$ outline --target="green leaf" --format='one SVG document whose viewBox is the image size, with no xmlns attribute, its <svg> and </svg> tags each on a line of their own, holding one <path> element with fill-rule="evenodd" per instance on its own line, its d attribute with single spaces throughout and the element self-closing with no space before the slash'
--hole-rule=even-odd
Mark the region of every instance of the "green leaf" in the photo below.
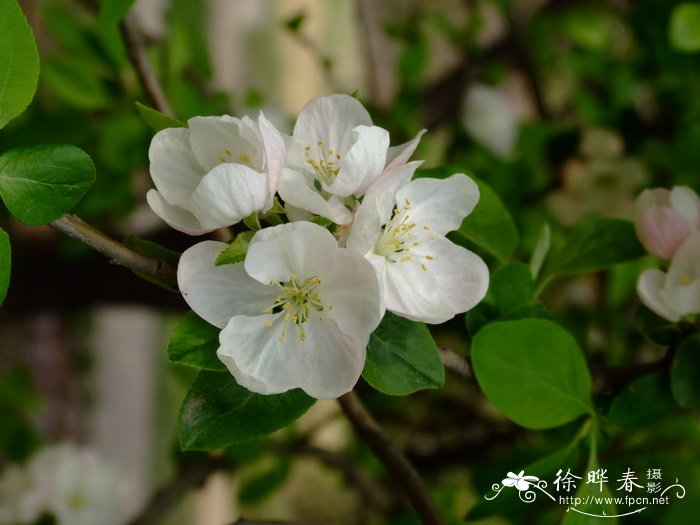
<svg viewBox="0 0 700 525">
<path fill-rule="evenodd" d="M 500 268 L 491 277 L 487 294 L 480 304 L 467 313 L 467 324 L 471 333 L 475 334 L 488 323 L 502 318 L 532 302 L 534 291 L 534 284 L 530 269 L 525 263 L 513 263 Z"/>
<path fill-rule="evenodd" d="M 167 351 L 169 360 L 176 363 L 212 371 L 225 371 L 226 368 L 216 355 L 219 344 L 219 337 L 220 329 L 211 325 L 196 315 L 193 311 L 189 311 L 180 321 L 176 327 L 170 339 Z"/>
<path fill-rule="evenodd" d="M 643 256 L 646 252 L 638 240 L 632 223 L 623 220 L 604 218 L 589 218 L 581 222 L 573 231 L 563 249 L 558 253 L 553 265 L 553 273 L 569 275 L 574 274 L 592 272 L 605 269 L 617 264 L 635 259 Z"/>
<path fill-rule="evenodd" d="M 144 121 L 156 132 L 169 128 L 188 127 L 185 123 L 179 120 L 164 114 L 152 108 L 138 102 L 134 102 L 137 110 Z"/>
<path fill-rule="evenodd" d="M 39 74 L 39 57 L 33 34 L 24 14 L 20 8 L 16 0 L 0 0 L 0 129 L 4 127 L 9 121 L 22 113 L 31 101 L 36 90 Z"/>
<path fill-rule="evenodd" d="M 190 389 L 181 407 L 179 437 L 182 450 L 211 450 L 258 438 L 271 433 L 290 424 L 303 414 L 314 404 L 315 400 L 298 389 L 275 395 L 262 395 L 251 392 L 238 385 L 229 373 L 202 371 Z"/>
<path fill-rule="evenodd" d="M 367 357 L 362 376 L 371 386 L 385 394 L 399 396 L 407 395 L 420 390 L 441 387 L 444 381 L 444 370 L 438 350 L 430 333 L 424 324 L 411 321 L 387 312 L 379 326 L 371 335 L 367 351 Z"/>
<path fill-rule="evenodd" d="M 0 194 L 10 212 L 21 221 L 31 226 L 36 226 L 49 223 L 72 209 L 83 197 L 95 180 L 95 169 L 91 158 L 80 149 L 69 145 L 42 145 L 33 147 L 18 148 L 5 152 L 0 158 Z"/>
<path fill-rule="evenodd" d="M 498 195 L 484 182 L 474 176 L 470 176 L 478 185 L 480 193 L 479 203 L 471 214 L 467 216 L 458 230 L 449 235 L 457 242 L 464 240 L 472 242 L 488 251 L 500 261 L 505 262 L 516 249 L 518 242 L 518 232 L 514 221 L 512 217 Z"/>
<path fill-rule="evenodd" d="M 139 237 L 133 234 L 129 234 L 122 243 L 134 251 L 151 258 L 165 262 L 173 266 L 177 266 L 181 255 L 180 253 L 166 248 L 159 244 Z"/>
<path fill-rule="evenodd" d="M 626 386 L 611 403 L 608 413 L 608 418 L 617 426 L 625 430 L 640 428 L 655 423 L 676 411 L 677 405 L 671 393 L 668 377 L 663 372 L 656 372 L 638 378 Z"/>
<path fill-rule="evenodd" d="M 252 231 L 246 231 L 239 234 L 231 244 L 218 255 L 215 264 L 218 266 L 222 265 L 239 263 L 244 261 L 245 259 L 250 242 L 255 233 Z"/>
<path fill-rule="evenodd" d="M 670 17 L 669 34 L 671 45 L 677 50 L 687 52 L 695 52 L 700 50 L 700 4 L 696 3 L 683 3 L 674 8 Z"/>
<path fill-rule="evenodd" d="M 530 268 L 533 279 L 537 279 L 537 278 L 551 247 L 551 229 L 549 224 L 544 224 L 541 229 L 540 233 L 532 254 L 530 262 Z"/>
<path fill-rule="evenodd" d="M 498 195 L 483 181 L 472 175 L 467 174 L 477 184 L 480 192 L 479 202 L 471 214 L 466 217 L 459 229 L 447 235 L 455 242 L 468 247 L 470 242 L 486 250 L 493 255 L 501 262 L 505 262 L 518 246 L 518 232 L 513 218 Z M 417 176 L 444 179 L 455 173 L 462 173 L 466 171 L 461 167 L 451 167 L 450 166 L 418 171 Z"/>
<path fill-rule="evenodd" d="M 8 234 L 0 227 L 0 305 L 4 302 L 9 286 L 11 266 L 11 248 Z"/>
<path fill-rule="evenodd" d="M 683 342 L 678 348 L 674 357 L 671 368 L 671 389 L 674 397 L 680 406 L 687 408 L 700 405 L 700 335 L 694 335 Z"/>
<path fill-rule="evenodd" d="M 43 66 L 42 81 L 60 100 L 80 110 L 93 111 L 108 108 L 113 102 L 103 80 L 105 73 L 102 69 L 102 65 L 84 61 L 83 57 L 72 55 L 53 57 L 45 62 Z"/>
<path fill-rule="evenodd" d="M 100 0 L 97 18 L 97 29 L 96 33 L 104 48 L 112 60 L 118 65 L 123 65 L 127 63 L 123 41 L 119 29 L 119 24 L 126 15 L 134 2 L 134 0 Z"/>
<path fill-rule="evenodd" d="M 647 341 L 658 346 L 669 346 L 677 344 L 682 336 L 682 333 L 678 323 L 674 323 L 662 318 L 641 304 L 635 311 L 635 322 L 638 328 Z"/>
<path fill-rule="evenodd" d="M 476 377 L 484 393 L 504 415 L 518 424 L 528 428 L 541 429 L 556 427 L 568 422 L 587 412 L 592 412 L 591 379 L 581 350 L 571 334 L 553 322 L 541 319 L 527 319 L 497 322 L 486 326 L 474 337 L 471 356 Z"/>
</svg>

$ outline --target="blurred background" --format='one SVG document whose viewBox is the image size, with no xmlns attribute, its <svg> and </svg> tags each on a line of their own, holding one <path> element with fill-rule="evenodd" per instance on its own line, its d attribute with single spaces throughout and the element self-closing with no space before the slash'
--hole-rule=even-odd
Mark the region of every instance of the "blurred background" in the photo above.
<svg viewBox="0 0 700 525">
<path fill-rule="evenodd" d="M 632 218 L 636 195 L 645 187 L 687 185 L 700 191 L 700 29 L 678 15 L 681 2 L 662 0 L 513 0 L 136 0 L 130 16 L 176 116 L 264 114 L 288 131 L 295 115 L 310 98 L 335 92 L 356 93 L 397 145 L 428 128 L 414 159 L 425 159 L 424 167 L 475 173 L 495 190 L 513 215 L 520 235 L 515 259 L 528 260 L 544 224 L 550 226 L 554 244 L 586 216 Z M 158 489 L 177 496 L 179 479 L 184 497 L 144 523 L 222 525 L 240 517 L 354 524 L 417 523 L 377 463 L 355 437 L 334 402 L 320 402 L 292 428 L 227 452 L 232 468 L 197 471 L 198 456 L 179 453 L 176 429 L 178 408 L 194 376 L 192 371 L 168 363 L 165 352 L 169 335 L 186 306 L 179 295 L 154 286 L 47 227 L 27 228 L 3 213 L 1 223 L 12 239 L 13 265 L 10 291 L 0 314 L 0 467 L 24 460 L 43 445 L 70 440 L 95 450 L 106 464 L 115 466 L 128 488 L 123 521 L 141 513 Z M 41 65 L 40 87 L 30 109 L 0 132 L 0 150 L 43 142 L 72 143 L 86 150 L 96 162 L 97 181 L 75 213 L 118 240 L 132 233 L 181 252 L 194 240 L 169 229 L 147 207 L 144 196 L 150 185 L 147 154 L 152 132 L 136 112 L 134 100 L 149 104 L 128 59 L 118 31 L 98 2 L 71 0 L 21 0 L 39 46 Z M 432 493 L 452 523 L 458 523 L 508 469 L 554 452 L 577 429 L 568 427 L 547 432 L 526 431 L 497 414 L 472 382 L 448 375 L 444 390 L 417 394 L 406 399 L 386 398 L 361 384 L 358 389 L 387 430 L 425 476 Z M 646 342 L 637 330 L 635 280 L 652 261 L 644 259 L 607 272 L 560 280 L 543 295 L 543 303 L 577 336 L 593 366 L 638 365 L 659 358 L 661 350 Z M 621 467 L 658 465 L 684 481 L 687 498 L 628 519 L 630 523 L 690 523 L 700 504 L 700 427 L 697 411 L 675 412 L 664 399 L 651 399 L 657 408 L 610 444 L 601 461 Z M 493 523 L 557 523 L 561 508 L 518 505 L 494 509 L 501 517 L 476 516 Z M 439 344 L 463 355 L 468 352 L 469 334 L 463 315 L 433 332 Z"/>
</svg>

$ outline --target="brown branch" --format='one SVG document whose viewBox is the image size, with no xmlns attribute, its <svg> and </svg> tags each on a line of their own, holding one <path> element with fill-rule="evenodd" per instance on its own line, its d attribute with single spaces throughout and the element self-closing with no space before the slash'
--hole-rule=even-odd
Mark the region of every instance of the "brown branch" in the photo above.
<svg viewBox="0 0 700 525">
<path fill-rule="evenodd" d="M 388 437 L 382 430 L 358 397 L 353 391 L 339 398 L 339 402 L 344 412 L 357 432 L 371 449 L 400 486 L 424 525 L 445 525 L 445 521 L 432 501 L 424 484 L 419 474 L 401 451 Z"/>
<path fill-rule="evenodd" d="M 146 50 L 144 37 L 129 14 L 122 21 L 120 25 L 120 30 L 128 56 L 135 70 L 143 90 L 151 105 L 160 112 L 171 117 L 175 116 L 166 96 L 151 66 Z"/>
<path fill-rule="evenodd" d="M 184 495 L 191 490 L 202 487 L 211 474 L 220 469 L 230 468 L 229 464 L 217 459 L 210 458 L 200 461 L 187 462 L 181 466 L 169 482 L 155 493 L 140 513 L 127 524 L 130 525 L 151 525 L 158 522 L 175 504 L 179 503 Z"/>
<path fill-rule="evenodd" d="M 108 258 L 114 263 L 130 269 L 135 272 L 148 275 L 167 285 L 174 290 L 177 290 L 177 278 L 175 268 L 162 261 L 156 260 L 141 254 L 130 249 L 121 243 L 111 238 L 74 215 L 66 214 L 51 223 L 52 227 L 80 241 Z"/>
</svg>

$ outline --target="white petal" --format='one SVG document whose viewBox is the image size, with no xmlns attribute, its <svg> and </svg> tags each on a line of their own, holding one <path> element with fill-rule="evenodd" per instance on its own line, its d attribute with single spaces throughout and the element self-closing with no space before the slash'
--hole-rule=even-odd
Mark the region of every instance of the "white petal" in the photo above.
<svg viewBox="0 0 700 525">
<path fill-rule="evenodd" d="M 308 222 L 300 221 L 263 229 L 257 232 L 251 240 L 245 262 L 245 269 L 251 277 L 262 283 L 277 282 L 288 282 L 291 274 L 302 280 L 312 277 L 323 277 L 335 263 L 338 248 L 336 240 L 330 232 L 318 225 Z"/>
<path fill-rule="evenodd" d="M 700 313 L 700 233 L 695 233 L 682 244 L 673 257 L 665 281 L 665 286 L 661 295 L 666 301 L 681 317 L 689 314 Z"/>
<path fill-rule="evenodd" d="M 250 127 L 253 126 L 258 127 L 249 118 L 244 121 L 227 115 L 215 117 L 194 117 L 188 121 L 190 132 L 190 145 L 197 160 L 206 173 L 211 170 L 217 165 L 230 162 L 247 164 L 254 169 L 262 169 L 263 162 L 262 153 L 262 144 L 258 132 Z"/>
<path fill-rule="evenodd" d="M 439 293 L 437 280 L 433 273 L 422 270 L 421 265 L 411 261 L 387 263 L 384 278 L 384 284 L 386 308 L 396 314 L 416 321 L 434 323 L 439 323 L 454 316 L 454 314 L 450 308 L 442 302 Z"/>
<path fill-rule="evenodd" d="M 266 209 L 272 205 L 272 200 L 278 189 L 280 179 L 282 174 L 285 152 L 285 143 L 281 134 L 261 111 L 258 120 L 260 133 L 264 149 L 265 163 L 264 168 L 267 174 L 268 182 L 268 203 Z"/>
<path fill-rule="evenodd" d="M 510 478 L 506 478 L 501 481 L 502 485 L 508 487 L 513 487 L 516 485 L 517 481 L 517 479 Z"/>
<path fill-rule="evenodd" d="M 700 198 L 691 188 L 683 186 L 676 186 L 670 191 L 669 200 L 672 208 L 684 216 L 694 230 L 700 229 Z"/>
<path fill-rule="evenodd" d="M 170 226 L 177 230 L 190 235 L 200 235 L 209 232 L 213 228 L 203 228 L 198 219 L 189 211 L 179 206 L 169 204 L 158 191 L 153 189 L 148 191 L 146 196 L 147 202 L 154 213 L 166 222 Z"/>
<path fill-rule="evenodd" d="M 403 164 L 405 164 L 415 151 L 422 136 L 426 133 L 427 129 L 422 129 L 413 139 L 399 146 L 390 147 L 387 154 L 387 168 L 391 168 Z"/>
<path fill-rule="evenodd" d="M 300 387 L 309 395 L 318 399 L 334 399 L 352 390 L 359 378 L 364 366 L 369 335 L 348 335 L 343 333 L 332 319 L 327 319 L 324 323 L 311 318 L 307 332 L 307 340 L 299 345 L 307 345 L 310 349 L 309 363 L 311 370 L 307 383 Z"/>
<path fill-rule="evenodd" d="M 519 492 L 520 491 L 524 491 L 528 489 L 530 484 L 526 481 L 522 479 L 518 479 L 515 485 Z"/>
<path fill-rule="evenodd" d="M 316 98 L 305 105 L 300 112 L 293 131 L 293 136 L 305 146 L 316 146 L 317 141 L 323 141 L 325 148 L 333 149 L 335 153 L 344 154 L 353 144 L 352 130 L 360 125 L 371 126 L 372 124 L 369 114 L 359 101 L 352 97 L 342 94 L 335 94 L 329 96 Z"/>
<path fill-rule="evenodd" d="M 363 256 L 346 249 L 338 249 L 334 266 L 328 269 L 318 290 L 323 302 L 327 306 L 326 311 L 319 313 L 327 318 L 334 319 L 344 333 L 353 335 L 370 334 L 378 325 L 384 313 L 382 296 L 378 278 L 373 266 Z M 332 310 L 327 309 L 332 304 Z"/>
<path fill-rule="evenodd" d="M 268 193 L 266 175 L 241 164 L 221 164 L 205 175 L 193 194 L 191 200 L 191 209 L 204 227 L 211 228 L 227 227 L 237 223 L 255 211 L 261 210 L 266 206 Z"/>
<path fill-rule="evenodd" d="M 444 180 L 432 179 L 427 178 L 414 180 L 397 191 L 396 200 L 399 206 L 404 206 L 406 202 L 410 202 L 410 220 L 420 225 L 428 225 L 436 234 L 443 235 L 458 228 L 464 218 L 474 209 L 479 199 L 479 192 L 478 187 L 472 179 L 462 174 L 455 174 Z"/>
<path fill-rule="evenodd" d="M 352 221 L 352 214 L 337 197 L 333 196 L 326 201 L 313 187 L 313 182 L 304 177 L 301 173 L 290 169 L 284 169 L 282 179 L 280 182 L 279 193 L 283 200 L 288 203 L 297 208 L 303 209 L 330 219 L 337 224 L 346 224 Z"/>
<path fill-rule="evenodd" d="M 435 276 L 440 300 L 453 313 L 449 318 L 457 314 L 465 312 L 477 305 L 484 297 L 488 289 L 489 281 L 489 269 L 479 256 L 464 248 L 455 244 L 443 237 L 437 237 L 425 247 L 421 246 L 417 253 L 431 254 L 433 260 L 423 260 L 428 272 Z M 443 322 L 449 319 L 438 320 L 429 322 Z"/>
<path fill-rule="evenodd" d="M 192 152 L 189 141 L 191 131 L 187 128 L 168 128 L 157 133 L 153 138 L 149 149 L 150 171 L 151 176 L 157 188 L 169 204 L 187 207 L 192 193 L 206 171 L 197 162 Z"/>
<path fill-rule="evenodd" d="M 354 143 L 340 161 L 340 171 L 334 182 L 326 187 L 327 191 L 342 198 L 355 194 L 360 186 L 369 187 L 372 181 L 376 180 L 383 171 L 386 160 L 386 153 L 389 146 L 389 135 L 387 131 L 377 126 L 359 126 L 352 131 Z"/>
<path fill-rule="evenodd" d="M 273 304 L 274 298 L 279 288 L 262 285 L 247 275 L 243 264 L 215 266 L 215 262 L 220 252 L 228 246 L 224 243 L 213 241 L 204 241 L 189 248 L 181 255 L 177 272 L 178 284 L 185 300 L 195 313 L 215 326 L 222 327 L 235 315 L 257 315 Z"/>
<path fill-rule="evenodd" d="M 262 394 L 276 394 L 300 387 L 308 382 L 310 371 L 309 356 L 310 352 L 309 345 L 305 345 L 299 341 L 297 326 L 293 323 L 289 323 L 285 341 L 280 343 L 280 338 L 284 324 L 279 313 L 250 317 L 241 315 L 232 318 L 222 331 L 219 338 L 220 346 L 217 352 L 218 357 L 227 367 L 239 384 L 252 391 Z"/>
<path fill-rule="evenodd" d="M 407 163 L 389 167 L 384 170 L 379 177 L 372 181 L 368 187 L 362 186 L 358 191 L 369 195 L 378 191 L 383 192 L 388 187 L 393 187 L 395 194 L 395 189 L 408 183 L 413 176 L 416 170 L 424 161 L 412 161 Z"/>
<path fill-rule="evenodd" d="M 666 275 L 661 271 L 657 269 L 646 269 L 640 276 L 637 282 L 637 292 L 643 304 L 658 315 L 672 322 L 678 322 L 681 316 L 671 308 L 661 296 L 661 292 L 664 286 Z"/>
</svg>

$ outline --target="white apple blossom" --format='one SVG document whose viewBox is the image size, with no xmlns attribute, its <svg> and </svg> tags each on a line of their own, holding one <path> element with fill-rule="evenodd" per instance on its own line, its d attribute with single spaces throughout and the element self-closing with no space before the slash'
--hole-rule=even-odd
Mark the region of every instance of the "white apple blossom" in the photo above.
<svg viewBox="0 0 700 525">
<path fill-rule="evenodd" d="M 646 249 L 651 253 L 667 260 L 671 259 L 675 252 L 688 237 L 695 232 L 700 231 L 700 198 L 691 188 L 683 186 L 676 186 L 669 190 L 662 188 L 656 188 L 643 191 L 636 200 L 635 207 L 635 227 L 639 238 Z"/>
<path fill-rule="evenodd" d="M 640 276 L 637 283 L 637 290 L 643 304 L 660 316 L 672 322 L 678 322 L 684 317 L 700 314 L 700 231 L 687 238 L 675 253 L 669 267 L 668 272 L 664 272 L 658 269 L 647 269 Z"/>
<path fill-rule="evenodd" d="M 378 190 L 366 196 L 356 213 L 347 243 L 349 248 L 365 256 L 375 267 L 383 284 L 386 308 L 402 317 L 428 323 L 441 323 L 475 306 L 486 295 L 489 279 L 488 268 L 479 256 L 447 239 L 445 234 L 458 228 L 465 216 L 473 210 L 479 199 L 478 186 L 464 174 L 456 174 L 444 180 L 418 179 L 397 188 L 398 184 L 388 183 Z"/>
<path fill-rule="evenodd" d="M 462 114 L 462 123 L 468 133 L 478 142 L 486 147 L 499 157 L 509 159 L 513 154 L 519 126 L 519 117 L 516 108 L 509 98 L 500 90 L 483 84 L 478 84 L 470 87 L 466 94 Z"/>
<path fill-rule="evenodd" d="M 154 136 L 149 150 L 150 172 L 156 188 L 148 192 L 147 201 L 154 212 L 172 227 L 189 234 L 196 235 L 232 225 L 256 211 L 265 211 L 272 206 L 282 168 L 284 153 L 284 141 L 280 133 L 261 113 L 257 122 L 247 117 L 240 119 L 230 116 L 208 117 L 195 117 L 189 120 L 187 128 L 170 128 L 160 131 Z"/>
<path fill-rule="evenodd" d="M 215 266 L 215 260 L 226 244 L 212 241 L 201 242 L 183 253 L 178 268 L 178 283 L 185 299 L 191 308 L 206 321 L 222 329 L 217 354 L 239 384 L 254 392 L 265 394 L 274 394 L 297 388 L 318 399 L 336 398 L 352 389 L 363 369 L 369 335 L 378 325 L 384 312 L 378 279 L 372 267 L 364 258 L 349 250 L 338 247 L 336 240 L 328 230 L 309 222 L 301 221 L 264 229 L 257 232 L 251 241 L 244 263 Z"/>
<path fill-rule="evenodd" d="M 45 447 L 38 452 L 22 467 L 14 465 L 6 470 L 0 482 L 0 523 L 31 524 L 44 513 L 55 517 L 57 525 L 119 525 L 128 518 L 129 487 L 118 472 L 102 461 L 94 451 L 65 442 Z"/>
<path fill-rule="evenodd" d="M 326 217 L 338 224 L 351 223 L 354 198 L 362 196 L 373 187 L 394 176 L 407 173 L 410 178 L 420 162 L 406 162 L 415 150 L 423 132 L 419 133 L 414 139 L 400 146 L 389 147 L 389 134 L 385 129 L 373 125 L 369 114 L 359 101 L 348 95 L 337 94 L 311 100 L 300 112 L 291 136 L 286 137 L 286 154 L 279 192 L 283 200 L 290 206 Z"/>
</svg>

